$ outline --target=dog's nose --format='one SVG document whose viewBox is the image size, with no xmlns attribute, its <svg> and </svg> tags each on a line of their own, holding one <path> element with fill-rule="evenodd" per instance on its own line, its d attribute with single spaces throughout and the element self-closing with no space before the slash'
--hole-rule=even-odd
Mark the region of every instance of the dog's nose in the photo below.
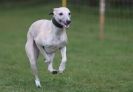
<svg viewBox="0 0 133 92">
<path fill-rule="evenodd" d="M 71 20 L 67 20 L 66 23 L 69 24 L 71 23 Z"/>
</svg>

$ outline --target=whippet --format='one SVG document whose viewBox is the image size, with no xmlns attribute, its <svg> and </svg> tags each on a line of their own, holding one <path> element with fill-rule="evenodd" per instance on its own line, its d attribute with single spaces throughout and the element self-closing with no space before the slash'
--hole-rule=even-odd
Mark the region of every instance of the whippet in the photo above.
<svg viewBox="0 0 133 92">
<path fill-rule="evenodd" d="M 39 51 L 45 57 L 46 61 L 45 61 L 48 65 L 48 71 L 49 71 L 54 74 L 58 73 L 63 73 L 63 72 L 65 69 L 65 64 L 67 60 L 66 52 L 67 48 L 66 49 L 67 41 L 67 37 L 66 30 L 69 26 L 71 22 L 71 14 L 69 9 L 65 7 L 62 7 L 58 8 L 54 8 L 52 13 L 49 13 L 53 15 L 53 18 L 50 20 L 44 20 L 46 19 L 39 20 L 35 22 L 31 25 L 27 34 L 27 41 L 25 46 L 26 52 L 30 62 L 31 67 L 33 74 L 35 77 L 35 83 L 37 87 L 41 87 L 41 84 L 38 75 L 37 65 L 36 65 L 39 54 Z M 58 50 L 60 50 L 62 58 L 60 65 L 58 70 L 55 70 L 52 65 L 55 54 L 55 52 Z"/>
</svg>

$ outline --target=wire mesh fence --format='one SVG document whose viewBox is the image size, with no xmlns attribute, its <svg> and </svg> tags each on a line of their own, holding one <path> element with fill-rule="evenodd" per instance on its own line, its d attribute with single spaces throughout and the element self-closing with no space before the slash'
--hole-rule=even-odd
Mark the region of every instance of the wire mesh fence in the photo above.
<svg viewBox="0 0 133 92">
<path fill-rule="evenodd" d="M 105 20 L 104 29 L 104 33 L 102 33 L 102 37 L 105 33 L 105 35 L 107 38 L 111 36 L 109 35 L 112 33 L 118 34 L 117 33 L 120 35 L 124 34 L 126 37 L 130 37 L 125 39 L 130 39 L 131 37 L 131 35 L 130 35 L 133 29 L 132 25 L 133 23 L 133 0 L 104 0 L 105 2 L 105 18 L 104 22 Z M 76 6 L 77 12 L 78 10 L 80 15 L 81 14 L 80 12 L 84 10 L 80 8 L 83 8 L 84 7 L 86 15 L 86 17 L 91 17 L 89 18 L 87 19 L 89 20 L 85 20 L 88 22 L 88 27 L 92 22 L 97 20 L 97 22 L 94 22 L 97 23 L 101 23 L 99 22 L 98 21 L 100 20 L 96 18 L 97 17 L 100 18 L 99 17 L 99 11 L 100 0 L 81 0 L 83 1 L 79 0 L 69 0 L 69 4 L 74 5 L 72 6 Z M 92 15 L 94 16 L 89 16 Z M 92 17 L 95 16 L 97 16 L 95 17 Z M 99 25 L 101 24 L 97 24 Z M 97 30 L 99 30 L 98 28 Z"/>
<path fill-rule="evenodd" d="M 118 34 L 120 37 L 121 35 L 123 39 L 124 37 L 124 40 L 129 41 L 131 39 L 131 35 L 129 34 L 132 34 L 133 26 L 132 28 L 133 20 L 133 10 L 132 12 L 133 6 L 133 1 L 131 0 L 106 0 L 106 18 L 105 31 L 111 31 L 109 32 L 110 34 L 107 34 L 107 38 L 108 36 L 109 38 L 111 33 L 113 33 L 113 35 Z M 119 38 L 120 40 L 121 38 L 121 37 Z"/>
</svg>

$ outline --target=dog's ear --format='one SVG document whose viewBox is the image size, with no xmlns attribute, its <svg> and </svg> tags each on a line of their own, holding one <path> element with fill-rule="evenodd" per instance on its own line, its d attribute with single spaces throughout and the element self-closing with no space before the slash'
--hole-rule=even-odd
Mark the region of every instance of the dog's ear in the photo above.
<svg viewBox="0 0 133 92">
<path fill-rule="evenodd" d="M 54 15 L 54 13 L 52 12 L 50 12 L 49 15 Z"/>
<path fill-rule="evenodd" d="M 52 13 L 51 11 L 49 14 L 49 15 L 53 15 L 57 12 L 58 8 L 54 8 Z"/>
<path fill-rule="evenodd" d="M 54 9 L 50 11 L 52 12 L 49 13 L 49 15 L 54 15 Z"/>
</svg>

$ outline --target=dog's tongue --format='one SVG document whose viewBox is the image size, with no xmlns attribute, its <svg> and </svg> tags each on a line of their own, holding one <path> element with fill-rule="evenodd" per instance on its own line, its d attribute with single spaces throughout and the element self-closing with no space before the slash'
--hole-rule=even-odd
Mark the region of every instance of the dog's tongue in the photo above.
<svg viewBox="0 0 133 92">
<path fill-rule="evenodd" d="M 69 28 L 69 24 L 65 23 L 63 24 L 65 24 L 65 28 Z"/>
<path fill-rule="evenodd" d="M 65 25 L 65 28 L 69 28 L 69 25 Z"/>
</svg>

